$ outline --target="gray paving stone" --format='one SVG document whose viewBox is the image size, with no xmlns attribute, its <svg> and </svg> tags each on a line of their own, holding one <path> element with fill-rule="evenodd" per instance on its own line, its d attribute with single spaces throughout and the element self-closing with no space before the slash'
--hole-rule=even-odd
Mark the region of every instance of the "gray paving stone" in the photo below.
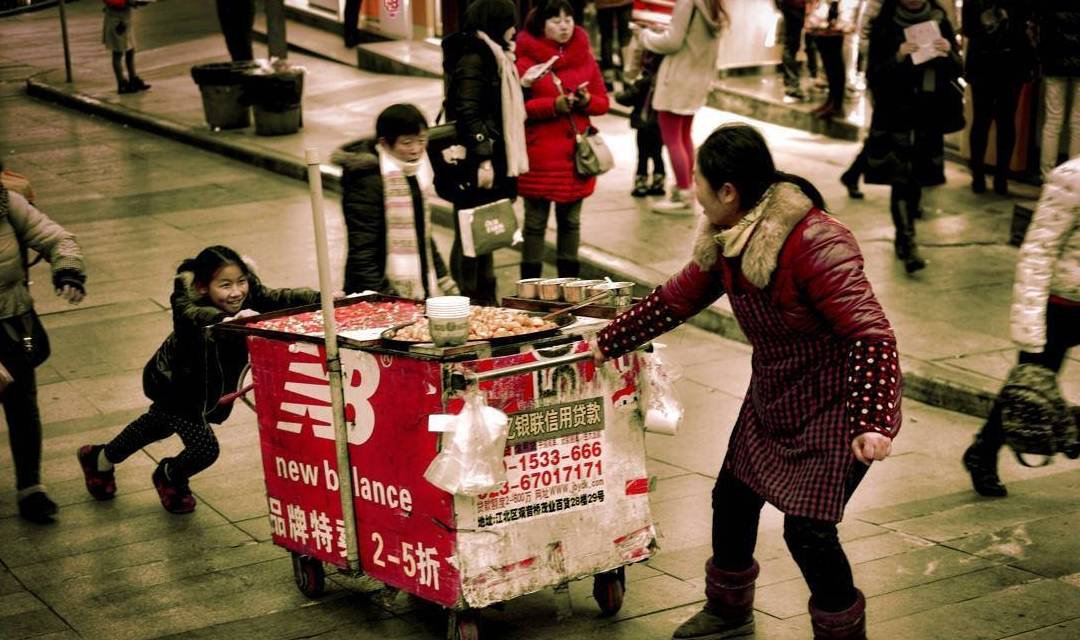
<svg viewBox="0 0 1080 640">
<path fill-rule="evenodd" d="M 1002 562 L 1044 577 L 1059 577 L 1080 572 L 1080 554 L 1076 553 L 1074 538 L 1080 524 L 1080 510 L 1023 523 L 1009 528 L 950 541 L 949 546 L 986 558 Z"/>
<path fill-rule="evenodd" d="M 991 566 L 984 569 L 963 574 L 910 588 L 877 595 L 868 599 L 868 620 L 873 624 L 905 616 L 950 604 L 958 603 L 980 597 L 1018 585 L 1029 583 L 1038 580 L 1038 576 L 1006 566 Z"/>
<path fill-rule="evenodd" d="M 4 637 L 14 640 L 24 638 L 36 638 L 51 633 L 63 633 L 69 631 L 70 627 L 52 611 L 43 608 L 8 615 L 0 616 L 0 629 L 3 629 Z"/>
<path fill-rule="evenodd" d="M 1080 616 L 1067 621 L 1051 625 L 1014 636 L 1015 640 L 1072 640 L 1080 636 Z"/>
</svg>

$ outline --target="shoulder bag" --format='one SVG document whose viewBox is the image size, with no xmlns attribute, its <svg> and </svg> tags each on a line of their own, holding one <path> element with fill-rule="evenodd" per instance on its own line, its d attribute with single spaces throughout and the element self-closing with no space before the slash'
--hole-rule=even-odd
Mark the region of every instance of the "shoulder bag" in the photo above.
<svg viewBox="0 0 1080 640">
<path fill-rule="evenodd" d="M 1065 453 L 1070 457 L 1075 457 L 1080 451 L 1076 418 L 1069 409 L 1059 390 L 1055 371 L 1036 363 L 1023 363 L 1015 366 L 1010 372 L 999 394 L 1002 424 L 1006 443 L 1011 447 L 1018 461 L 1025 466 L 1043 466 L 1049 463 L 1055 453 Z M 1044 455 L 1044 461 L 1038 465 L 1032 465 L 1024 459 L 1023 454 Z"/>
<path fill-rule="evenodd" d="M 586 178 L 600 175 L 612 169 L 615 164 L 613 155 L 596 128 L 590 125 L 585 132 L 578 131 L 572 112 L 568 117 L 575 136 L 575 145 L 574 164 L 575 172 L 581 177 Z"/>
</svg>

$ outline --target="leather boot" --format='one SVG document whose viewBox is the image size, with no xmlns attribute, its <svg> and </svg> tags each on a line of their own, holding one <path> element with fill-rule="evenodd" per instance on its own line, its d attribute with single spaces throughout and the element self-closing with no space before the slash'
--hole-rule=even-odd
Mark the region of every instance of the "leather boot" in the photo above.
<svg viewBox="0 0 1080 640">
<path fill-rule="evenodd" d="M 980 436 L 976 436 L 973 444 L 964 452 L 962 460 L 964 465 L 971 477 L 973 487 L 980 495 L 988 497 L 1006 497 L 1007 489 L 1000 480 L 997 471 L 997 449 Z"/>
<path fill-rule="evenodd" d="M 828 612 L 816 608 L 812 596 L 809 602 L 809 608 L 814 636 L 814 640 L 866 640 L 865 617 L 865 598 L 861 591 L 856 589 L 856 601 L 850 608 L 837 612 Z"/>
<path fill-rule="evenodd" d="M 926 267 L 926 261 L 922 258 L 915 240 L 914 216 L 910 206 L 906 201 L 896 200 L 891 203 L 891 210 L 895 231 L 894 246 L 897 258 L 903 262 L 907 273 L 911 274 Z"/>
<path fill-rule="evenodd" d="M 522 262 L 520 265 L 520 276 L 522 279 L 529 278 L 537 278 L 541 276 L 543 266 L 542 263 Z"/>
<path fill-rule="evenodd" d="M 557 269 L 558 277 L 579 277 L 580 273 L 580 262 L 576 260 L 558 259 L 557 262 Z"/>
<path fill-rule="evenodd" d="M 739 572 L 724 571 L 714 566 L 711 557 L 706 563 L 706 590 L 707 602 L 702 610 L 681 625 L 674 633 L 673 638 L 677 640 L 717 640 L 751 635 L 754 631 L 753 604 L 755 583 L 760 568 L 756 561 L 746 570 Z"/>
</svg>

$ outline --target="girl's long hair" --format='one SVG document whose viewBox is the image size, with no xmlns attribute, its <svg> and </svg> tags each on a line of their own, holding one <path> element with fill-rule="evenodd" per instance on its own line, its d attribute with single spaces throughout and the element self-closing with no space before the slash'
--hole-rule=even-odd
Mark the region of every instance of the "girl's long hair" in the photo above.
<svg viewBox="0 0 1080 640">
<path fill-rule="evenodd" d="M 816 187 L 803 177 L 782 172 L 777 170 L 766 142 L 758 130 L 742 122 L 722 125 L 713 131 L 697 151 L 697 165 L 700 173 L 714 190 L 718 190 L 725 183 L 733 184 L 739 194 L 741 207 L 748 210 L 758 203 L 770 187 L 777 182 L 790 182 L 799 187 L 812 202 L 815 208 L 826 209 L 825 201 Z"/>
<path fill-rule="evenodd" d="M 194 273 L 194 283 L 201 286 L 208 287 L 214 276 L 223 266 L 234 265 L 238 267 L 246 277 L 251 278 L 252 274 L 241 256 L 231 248 L 219 245 L 204 248 L 196 257 L 185 259 L 177 269 L 177 273 L 190 272 Z"/>
</svg>

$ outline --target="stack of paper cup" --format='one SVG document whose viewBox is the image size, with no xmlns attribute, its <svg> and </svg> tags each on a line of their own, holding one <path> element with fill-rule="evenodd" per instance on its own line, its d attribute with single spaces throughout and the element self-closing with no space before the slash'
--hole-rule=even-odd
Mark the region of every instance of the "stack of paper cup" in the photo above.
<svg viewBox="0 0 1080 640">
<path fill-rule="evenodd" d="M 463 344 L 468 340 L 469 326 L 469 298 L 464 296 L 440 296 L 426 299 L 426 314 L 429 321 L 429 327 L 432 338 L 436 346 L 454 346 Z"/>
</svg>

